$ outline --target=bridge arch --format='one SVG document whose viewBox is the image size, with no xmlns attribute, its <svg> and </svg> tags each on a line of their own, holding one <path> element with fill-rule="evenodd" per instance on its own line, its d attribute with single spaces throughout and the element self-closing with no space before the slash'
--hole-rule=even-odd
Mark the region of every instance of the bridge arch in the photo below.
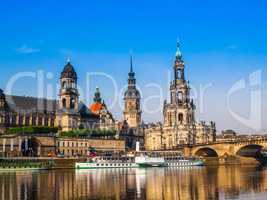
<svg viewBox="0 0 267 200">
<path fill-rule="evenodd" d="M 21 145 L 21 149 L 23 156 L 39 156 L 40 154 L 40 149 L 42 145 L 40 140 L 33 136 L 31 137 L 27 137 L 22 140 Z"/>
<path fill-rule="evenodd" d="M 248 157 L 255 157 L 259 155 L 264 148 L 264 146 L 260 144 L 247 144 L 245 145 L 244 145 L 238 148 L 237 149 L 235 153 L 235 155 L 239 156 Z"/>
<path fill-rule="evenodd" d="M 199 156 L 204 157 L 218 157 L 219 155 L 213 148 L 207 147 L 204 147 L 197 149 L 194 154 L 194 156 L 198 156 L 199 158 Z"/>
</svg>

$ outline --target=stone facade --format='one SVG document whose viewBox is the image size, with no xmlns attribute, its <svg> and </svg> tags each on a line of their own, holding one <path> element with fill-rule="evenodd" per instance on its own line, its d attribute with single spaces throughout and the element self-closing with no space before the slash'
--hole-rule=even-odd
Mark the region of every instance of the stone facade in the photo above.
<svg viewBox="0 0 267 200">
<path fill-rule="evenodd" d="M 136 144 L 137 140 L 140 144 L 140 148 L 144 147 L 144 126 L 143 126 L 141 114 L 142 114 L 141 107 L 141 96 L 139 91 L 136 86 L 136 82 L 135 75 L 133 68 L 132 56 L 131 55 L 130 64 L 130 71 L 128 74 L 128 85 L 127 89 L 124 94 L 124 113 L 123 111 L 124 120 L 121 124 L 120 133 L 120 138 L 124 139 L 126 141 L 126 145 L 128 149 L 134 149 L 136 148 Z"/>
<path fill-rule="evenodd" d="M 137 128 L 141 123 L 141 107 L 140 102 L 141 98 L 139 90 L 136 87 L 136 83 L 135 74 L 133 70 L 132 62 L 132 58 L 131 56 L 130 71 L 128 75 L 128 87 L 124 95 L 124 101 L 125 105 L 124 106 L 124 110 L 123 114 L 124 116 L 124 120 L 127 121 L 129 127 L 132 128 Z"/>
<path fill-rule="evenodd" d="M 34 135 L 30 136 L 24 135 L 4 135 L 0 136 L 0 155 L 7 157 L 29 156 L 38 156 L 36 157 L 42 156 L 46 157 L 50 154 L 55 154 L 56 148 L 56 140 L 54 136 L 43 135 L 39 134 L 40 135 Z"/>
<path fill-rule="evenodd" d="M 56 126 L 56 113 L 57 101 L 39 98 L 21 96 L 5 95 L 3 91 L 0 88 L 0 134 L 5 132 L 6 129 L 10 127 L 33 126 L 48 126 L 52 127 Z"/>
<path fill-rule="evenodd" d="M 60 77 L 60 83 L 59 100 L 54 100 L 31 97 L 7 95 L 0 89 L 0 134 L 5 132 L 7 128 L 13 127 L 34 126 L 41 126 L 58 127 L 62 131 L 68 131 L 77 129 L 80 127 L 86 128 L 99 127 L 102 115 L 101 116 L 92 112 L 83 102 L 79 101 L 79 93 L 77 87 L 77 75 L 73 67 L 69 61 L 65 66 Z"/>
<path fill-rule="evenodd" d="M 93 139 L 71 138 L 56 138 L 55 136 L 43 135 L 38 134 L 38 135 L 27 136 L 17 135 L 4 135 L 0 136 L 0 156 L 10 157 L 29 156 L 34 156 L 38 157 L 42 156 L 44 157 L 56 155 L 57 153 L 61 153 L 65 156 L 70 157 L 77 155 L 83 156 L 87 156 L 88 151 L 90 147 L 95 148 L 99 152 L 125 152 L 125 140 L 101 139 Z"/>
<path fill-rule="evenodd" d="M 57 140 L 57 144 L 58 152 L 68 157 L 77 156 L 75 155 L 83 156 L 87 156 L 90 148 L 95 148 L 97 152 L 112 152 L 110 153 L 117 152 L 124 152 L 125 150 L 125 142 L 124 140 L 120 140 L 100 139 L 92 139 L 72 138 L 58 138 Z"/>
<path fill-rule="evenodd" d="M 179 45 L 178 43 L 174 66 L 173 68 L 174 74 L 174 79 L 171 83 L 170 88 L 170 102 L 164 101 L 163 111 L 164 119 L 163 125 L 159 124 L 151 126 L 145 130 L 146 140 L 146 150 L 152 150 L 161 148 L 164 149 L 174 149 L 180 146 L 185 145 L 190 145 L 207 143 L 215 141 L 216 130 L 215 123 L 211 122 L 209 125 L 204 122 L 196 122 L 195 117 L 195 111 L 196 107 L 193 101 L 190 97 L 190 89 L 189 82 L 185 78 L 185 67 L 181 52 L 180 53 Z"/>
</svg>

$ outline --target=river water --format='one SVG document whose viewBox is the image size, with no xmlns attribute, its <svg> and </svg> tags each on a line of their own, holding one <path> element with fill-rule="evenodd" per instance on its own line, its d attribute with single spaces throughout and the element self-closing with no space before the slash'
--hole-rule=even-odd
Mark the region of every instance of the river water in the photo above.
<svg viewBox="0 0 267 200">
<path fill-rule="evenodd" d="M 0 172 L 0 200 L 27 199 L 46 199 L 44 200 L 55 199 L 65 200 L 72 199 L 123 199 L 128 200 L 133 199 L 180 200 L 193 200 L 240 199 L 252 199 L 267 200 L 267 168 L 236 166 L 222 166 L 218 167 L 177 168 L 159 168 L 137 169 L 115 169 L 83 170 L 55 170 L 8 172 Z"/>
</svg>

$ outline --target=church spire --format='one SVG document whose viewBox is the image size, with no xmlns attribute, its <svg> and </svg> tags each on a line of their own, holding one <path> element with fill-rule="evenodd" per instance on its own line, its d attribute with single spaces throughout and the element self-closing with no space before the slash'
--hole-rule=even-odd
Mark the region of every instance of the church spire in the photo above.
<svg viewBox="0 0 267 200">
<path fill-rule="evenodd" d="M 135 87 L 136 82 L 134 70 L 133 72 L 133 61 L 132 54 L 130 54 L 130 72 L 128 74 L 128 87 Z"/>
<path fill-rule="evenodd" d="M 130 73 L 133 73 L 133 64 L 132 57 L 132 53 L 130 53 Z"/>
<path fill-rule="evenodd" d="M 180 48 L 180 44 L 181 43 L 177 42 L 175 58 L 174 73 L 175 83 L 176 85 L 177 80 L 179 80 L 183 82 L 185 81 L 184 70 L 184 63 L 182 58 L 182 54 Z"/>
</svg>

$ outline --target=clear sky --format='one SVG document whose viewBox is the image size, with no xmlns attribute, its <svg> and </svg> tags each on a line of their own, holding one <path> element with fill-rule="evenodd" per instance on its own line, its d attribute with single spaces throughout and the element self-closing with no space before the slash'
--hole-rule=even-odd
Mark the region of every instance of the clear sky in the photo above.
<svg viewBox="0 0 267 200">
<path fill-rule="evenodd" d="M 10 0 L 1 2 L 0 23 L 0 87 L 5 90 L 12 77 L 20 72 L 36 72 L 41 69 L 46 74 L 51 72 L 54 76 L 45 76 L 45 83 L 56 87 L 59 75 L 69 56 L 79 76 L 79 84 L 85 95 L 80 96 L 82 100 L 89 104 L 92 100 L 94 87 L 99 85 L 106 103 L 112 104 L 115 89 L 107 78 L 102 76 L 94 76 L 90 84 L 90 88 L 86 92 L 86 73 L 98 72 L 106 73 L 115 79 L 119 90 L 125 86 L 129 65 L 129 50 L 133 51 L 135 69 L 138 84 L 142 92 L 145 107 L 149 107 L 143 114 L 144 121 L 148 122 L 162 120 L 161 109 L 156 113 L 149 113 L 157 108 L 162 108 L 162 102 L 156 99 L 146 99 L 158 93 L 158 89 L 153 86 L 158 85 L 162 88 L 164 97 L 168 98 L 169 81 L 168 76 L 172 69 L 177 37 L 181 43 L 181 48 L 187 68 L 186 74 L 197 94 L 197 119 L 215 121 L 219 130 L 232 128 L 240 132 L 264 132 L 267 128 L 266 84 L 267 50 L 267 22 L 266 1 L 236 0 L 227 1 L 211 0 L 200 1 L 180 0 L 151 1 L 147 0 L 117 1 L 66 1 L 54 0 L 38 1 L 34 0 L 24 1 L 19 0 L 15 1 Z M 227 93 L 239 80 L 244 79 L 248 84 L 250 74 L 259 70 L 261 71 L 262 83 L 258 88 L 253 86 L 252 90 L 259 90 L 262 94 L 255 104 L 251 99 L 251 87 L 247 86 L 230 97 L 231 112 L 227 106 Z M 33 96 L 37 95 L 36 81 L 31 78 L 25 78 L 17 81 L 12 90 L 12 94 Z M 121 111 L 118 100 L 112 110 L 117 118 L 121 119 Z M 251 103 L 261 106 L 260 112 L 251 114 L 250 108 Z M 200 87 L 209 86 L 203 97 L 203 104 L 199 98 Z M 54 92 L 54 99 L 58 92 Z"/>
</svg>

